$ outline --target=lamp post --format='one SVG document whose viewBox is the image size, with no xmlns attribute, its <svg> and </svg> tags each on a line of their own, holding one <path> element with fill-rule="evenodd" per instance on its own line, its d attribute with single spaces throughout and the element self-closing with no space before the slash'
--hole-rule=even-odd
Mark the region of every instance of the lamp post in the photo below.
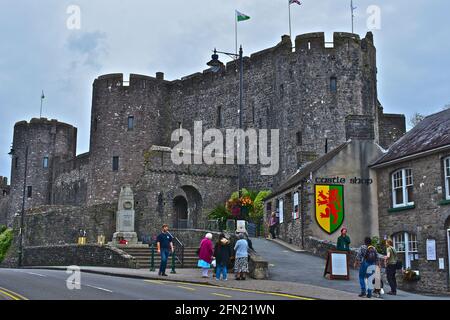
<svg viewBox="0 0 450 320">
<path fill-rule="evenodd" d="M 25 206 L 25 204 L 27 177 L 28 158 L 29 148 L 27 144 L 25 151 L 25 160 L 24 171 L 22 197 L 21 215 L 20 219 L 19 240 L 18 261 L 18 266 L 22 268 L 23 258 L 23 237 Z M 12 148 L 9 154 L 14 160 L 15 153 L 15 150 Z"/>
<path fill-rule="evenodd" d="M 211 67 L 211 71 L 215 73 L 219 72 L 223 66 L 223 63 L 219 59 L 218 53 L 227 55 L 234 59 L 239 59 L 239 68 L 240 72 L 239 83 L 239 127 L 240 131 L 242 128 L 242 121 L 243 99 L 243 49 L 241 44 L 239 51 L 239 54 L 218 51 L 214 48 L 214 53 L 212 56 L 212 60 L 206 64 Z M 241 195 L 241 166 L 239 161 L 237 165 L 238 167 L 238 198 L 240 201 Z M 240 142 L 241 136 L 239 133 L 238 138 L 238 148 L 237 152 L 240 152 Z M 242 207 L 240 204 L 239 211 L 242 215 Z"/>
</svg>

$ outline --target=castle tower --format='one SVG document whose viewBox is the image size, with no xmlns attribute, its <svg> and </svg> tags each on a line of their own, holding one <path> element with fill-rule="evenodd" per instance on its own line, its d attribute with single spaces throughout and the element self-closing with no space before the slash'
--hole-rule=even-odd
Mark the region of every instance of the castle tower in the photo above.
<svg viewBox="0 0 450 320">
<path fill-rule="evenodd" d="M 154 144 L 161 144 L 167 138 L 163 129 L 167 124 L 167 86 L 169 82 L 165 81 L 162 73 L 158 73 L 156 78 L 131 74 L 129 82 L 124 81 L 122 74 L 111 74 L 102 76 L 94 81 L 91 121 L 90 148 L 90 170 L 87 197 L 88 205 L 117 201 L 122 186 L 128 184 L 133 186 L 144 172 L 144 154 Z"/>
<path fill-rule="evenodd" d="M 14 215 L 21 212 L 22 206 L 24 187 L 25 185 L 25 210 L 29 208 L 52 203 L 52 170 L 56 161 L 72 159 L 76 154 L 77 129 L 70 125 L 53 120 L 49 120 L 45 118 L 33 118 L 30 122 L 22 121 L 15 124 L 12 149 L 11 184 L 10 205 L 8 221 L 10 224 Z"/>
</svg>

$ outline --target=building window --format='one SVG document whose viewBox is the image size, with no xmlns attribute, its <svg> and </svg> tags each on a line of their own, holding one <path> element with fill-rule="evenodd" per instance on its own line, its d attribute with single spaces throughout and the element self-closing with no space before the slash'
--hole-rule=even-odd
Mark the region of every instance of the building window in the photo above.
<svg viewBox="0 0 450 320">
<path fill-rule="evenodd" d="M 44 157 L 43 160 L 43 168 L 48 168 L 49 166 L 49 159 L 48 157 Z"/>
<path fill-rule="evenodd" d="M 134 116 L 129 116 L 128 119 L 128 131 L 132 131 L 134 128 Z"/>
<path fill-rule="evenodd" d="M 28 186 L 27 189 L 27 196 L 28 198 L 32 198 L 32 186 Z"/>
<path fill-rule="evenodd" d="M 113 166 L 113 171 L 118 171 L 119 169 L 119 158 L 118 156 L 114 156 L 113 159 L 113 163 L 112 168 Z"/>
<path fill-rule="evenodd" d="M 416 234 L 403 232 L 393 235 L 393 239 L 394 247 L 397 252 L 398 256 L 403 262 L 403 266 L 406 268 L 411 268 L 411 261 L 418 260 L 418 243 Z"/>
<path fill-rule="evenodd" d="M 330 91 L 333 92 L 337 92 L 337 78 L 335 77 L 331 77 L 330 80 Z"/>
<path fill-rule="evenodd" d="M 14 165 L 15 169 L 17 169 L 19 164 L 19 157 L 15 157 L 14 160 Z"/>
<path fill-rule="evenodd" d="M 444 166 L 445 184 L 445 188 L 446 192 L 445 192 L 447 201 L 448 200 L 450 200 L 450 157 L 444 159 Z"/>
<path fill-rule="evenodd" d="M 296 141 L 298 146 L 301 146 L 302 144 L 302 134 L 299 130 L 296 134 Z"/>
<path fill-rule="evenodd" d="M 93 131 L 95 132 L 97 131 L 98 123 L 98 119 L 96 118 L 94 118 L 93 125 Z"/>
<path fill-rule="evenodd" d="M 402 169 L 397 171 L 392 174 L 392 190 L 393 204 L 393 208 L 395 208 L 414 205 L 413 196 L 413 178 L 411 169 Z"/>
<path fill-rule="evenodd" d="M 217 127 L 222 127 L 223 123 L 221 122 L 223 121 L 222 116 L 222 108 L 220 105 L 217 109 L 217 121 L 216 123 Z"/>
</svg>

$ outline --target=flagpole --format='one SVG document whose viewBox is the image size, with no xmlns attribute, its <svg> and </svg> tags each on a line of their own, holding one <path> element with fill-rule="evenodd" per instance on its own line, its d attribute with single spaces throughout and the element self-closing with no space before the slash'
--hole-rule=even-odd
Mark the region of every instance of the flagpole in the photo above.
<svg viewBox="0 0 450 320">
<path fill-rule="evenodd" d="M 290 0 L 288 0 L 288 4 L 289 18 L 289 35 L 292 41 L 292 33 L 291 18 L 291 5 Z"/>
<path fill-rule="evenodd" d="M 43 98 L 42 98 L 44 94 L 42 90 L 41 98 L 40 113 L 40 118 L 42 118 L 42 112 L 43 102 Z"/>
<path fill-rule="evenodd" d="M 236 10 L 235 13 L 235 52 L 237 57 L 238 53 L 238 40 L 237 36 L 238 37 L 237 33 L 238 21 L 237 22 L 238 18 L 238 14 Z"/>
</svg>

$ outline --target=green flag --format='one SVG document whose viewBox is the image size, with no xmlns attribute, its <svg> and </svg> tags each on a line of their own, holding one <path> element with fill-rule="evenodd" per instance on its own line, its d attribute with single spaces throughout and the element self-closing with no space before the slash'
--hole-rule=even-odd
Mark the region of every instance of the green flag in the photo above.
<svg viewBox="0 0 450 320">
<path fill-rule="evenodd" d="M 248 16 L 236 10 L 237 21 L 239 22 L 249 20 L 250 18 L 250 16 Z"/>
</svg>

